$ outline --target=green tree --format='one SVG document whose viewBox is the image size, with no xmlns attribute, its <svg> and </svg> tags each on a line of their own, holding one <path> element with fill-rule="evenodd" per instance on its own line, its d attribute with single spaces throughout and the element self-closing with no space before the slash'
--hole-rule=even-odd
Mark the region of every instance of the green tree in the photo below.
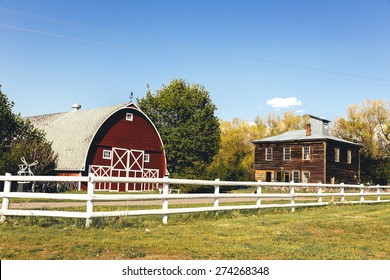
<svg viewBox="0 0 390 280">
<path fill-rule="evenodd" d="M 34 168 L 34 172 L 37 174 L 49 174 L 56 168 L 57 156 L 51 149 L 51 143 L 48 143 L 45 138 L 43 133 L 34 128 L 29 121 L 24 119 L 19 114 L 15 114 L 11 111 L 15 103 L 11 101 L 2 92 L 0 87 L 0 175 L 8 172 L 16 175 L 16 174 L 19 169 L 18 165 L 21 163 L 21 157 L 24 157 L 28 162 L 32 162 L 38 159 L 38 164 Z"/>
<path fill-rule="evenodd" d="M 17 133 L 21 126 L 22 122 L 20 116 L 13 114 L 12 109 L 14 103 L 8 99 L 6 95 L 2 93 L 1 86 L 0 87 L 0 155 L 7 151 L 9 151 L 13 140 L 17 135 Z"/>
<path fill-rule="evenodd" d="M 360 143 L 363 145 L 361 152 L 361 178 L 364 183 L 383 184 L 389 185 L 390 179 L 390 102 L 381 100 L 365 100 L 360 106 L 356 104 L 348 107 L 346 118 L 338 118 L 335 123 L 333 130 L 333 135 L 352 141 Z"/>
<path fill-rule="evenodd" d="M 173 79 L 168 86 L 163 85 L 161 89 L 152 94 L 149 88 L 145 97 L 138 100 L 138 104 L 141 110 L 145 112 L 154 123 L 159 131 L 164 143 L 164 147 L 167 157 L 167 167 L 172 177 L 185 178 L 204 178 L 206 168 L 211 162 L 214 155 L 218 152 L 220 141 L 220 131 L 218 119 L 215 115 L 216 106 L 212 102 L 209 94 L 204 87 L 197 84 L 188 84 L 185 80 L 179 79 Z"/>
</svg>

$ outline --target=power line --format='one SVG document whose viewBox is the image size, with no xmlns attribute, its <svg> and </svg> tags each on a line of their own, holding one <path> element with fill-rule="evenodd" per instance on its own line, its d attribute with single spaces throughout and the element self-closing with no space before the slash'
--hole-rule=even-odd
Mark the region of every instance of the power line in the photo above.
<svg viewBox="0 0 390 280">
<path fill-rule="evenodd" d="M 362 79 L 380 82 L 390 82 L 390 80 L 362 75 L 342 72 L 321 68 L 288 63 L 276 60 L 273 60 L 256 57 L 240 55 L 230 53 L 226 53 L 204 48 L 187 47 L 182 45 L 183 48 L 192 49 L 203 52 L 216 54 L 229 57 L 252 61 L 256 61 L 264 63 L 284 66 L 292 68 L 312 71 L 317 72 Z M 124 36 L 129 36 L 125 33 L 113 32 L 111 30 L 98 28 L 91 25 L 82 24 L 70 21 L 26 12 L 8 8 L 0 7 L 0 12 L 12 14 L 18 16 L 30 18 L 41 21 L 51 22 L 57 24 L 65 25 L 77 28 L 90 30 Z M 100 41 L 86 39 L 68 36 L 20 27 L 14 26 L 12 25 L 0 24 L 0 27 L 39 34 L 42 35 L 68 39 L 101 45 L 129 49 L 136 49 L 127 45 L 121 45 L 108 43 Z M 377 85 L 345 80 L 331 78 L 321 78 L 345 83 L 350 83 L 350 85 L 359 86 L 364 86 L 382 88 L 388 88 L 387 86 Z M 320 78 L 311 76 L 306 74 L 289 72 L 278 71 L 284 75 L 295 76 L 299 78 L 314 79 L 322 79 Z"/>
</svg>

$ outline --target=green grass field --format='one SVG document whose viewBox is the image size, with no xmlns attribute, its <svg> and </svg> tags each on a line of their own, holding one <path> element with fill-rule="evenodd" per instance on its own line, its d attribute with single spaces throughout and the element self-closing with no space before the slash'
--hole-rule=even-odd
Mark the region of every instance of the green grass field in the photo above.
<svg viewBox="0 0 390 280">
<path fill-rule="evenodd" d="M 0 224 L 0 259 L 22 259 L 31 260 L 63 259 L 67 260 L 80 259 L 181 259 L 189 260 L 196 259 L 238 259 L 242 260 L 265 259 L 340 259 L 345 260 L 354 259 L 390 260 L 390 203 L 370 205 L 349 205 L 307 208 L 299 208 L 293 213 L 286 209 L 251 211 L 236 211 L 213 213 L 171 215 L 167 225 L 161 224 L 161 217 L 128 217 L 95 219 L 92 228 L 84 228 L 84 220 L 74 219 L 34 217 L 8 217 L 5 223 Z"/>
</svg>

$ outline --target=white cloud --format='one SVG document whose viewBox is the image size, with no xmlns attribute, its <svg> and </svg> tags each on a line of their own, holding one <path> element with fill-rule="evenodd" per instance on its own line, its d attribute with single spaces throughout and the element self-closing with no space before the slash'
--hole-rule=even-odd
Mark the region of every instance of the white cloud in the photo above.
<svg viewBox="0 0 390 280">
<path fill-rule="evenodd" d="M 266 104 L 274 108 L 288 108 L 298 106 L 302 106 L 302 102 L 295 97 L 283 98 L 275 97 L 277 98 L 270 99 L 266 101 Z"/>
</svg>

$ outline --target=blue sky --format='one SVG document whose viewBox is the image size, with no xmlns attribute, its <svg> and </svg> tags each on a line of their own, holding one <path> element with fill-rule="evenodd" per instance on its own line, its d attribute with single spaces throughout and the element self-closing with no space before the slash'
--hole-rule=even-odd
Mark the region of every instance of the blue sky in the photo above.
<svg viewBox="0 0 390 280">
<path fill-rule="evenodd" d="M 93 108 L 128 102 L 131 91 L 138 99 L 146 94 L 148 83 L 153 92 L 176 78 L 203 85 L 216 105 L 218 117 L 229 121 L 235 117 L 250 121 L 270 113 L 282 114 L 286 110 L 292 110 L 300 114 L 307 113 L 333 120 L 338 116 L 344 116 L 348 105 L 361 104 L 364 99 L 378 99 L 389 100 L 390 92 L 390 0 L 338 0 L 316 1 L 290 0 L 225 1 L 161 0 L 130 1 L 69 0 L 65 1 L 41 0 L 0 0 L 0 83 L 3 91 L 15 104 L 14 111 L 25 116 L 68 111 L 75 102 L 81 103 L 83 109 Z"/>
</svg>

